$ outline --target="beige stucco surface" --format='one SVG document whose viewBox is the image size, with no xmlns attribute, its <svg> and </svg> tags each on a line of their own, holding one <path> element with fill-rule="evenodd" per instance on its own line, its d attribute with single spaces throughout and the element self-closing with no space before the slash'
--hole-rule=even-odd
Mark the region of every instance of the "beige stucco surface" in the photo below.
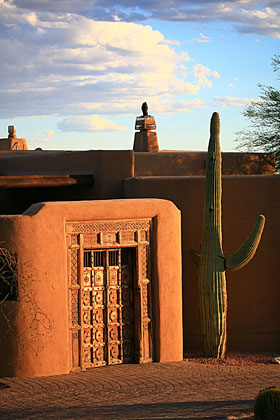
<svg viewBox="0 0 280 420">
<path fill-rule="evenodd" d="M 0 326 L 3 336 L 5 332 L 5 346 L 0 346 L 0 375 L 39 376 L 68 373 L 71 367 L 69 347 L 69 324 L 67 270 L 67 252 L 65 232 L 65 223 L 73 221 L 92 221 L 152 218 L 154 223 L 153 236 L 153 274 L 154 292 L 153 297 L 155 332 L 155 361 L 177 361 L 182 359 L 182 300 L 181 277 L 181 237 L 180 212 L 173 203 L 165 200 L 151 199 L 129 199 L 125 200 L 112 200 L 48 203 L 33 204 L 23 215 L 11 216 L 0 216 L 0 238 L 3 246 L 17 253 L 19 264 L 19 301 L 1 304 L 1 313 L 10 314 L 11 319 L 7 329 L 3 316 L 0 316 Z"/>
</svg>

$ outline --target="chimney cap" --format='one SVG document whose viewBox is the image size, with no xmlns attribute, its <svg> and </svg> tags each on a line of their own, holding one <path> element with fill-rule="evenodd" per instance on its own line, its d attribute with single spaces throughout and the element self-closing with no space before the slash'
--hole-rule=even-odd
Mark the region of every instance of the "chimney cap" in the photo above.
<svg viewBox="0 0 280 420">
<path fill-rule="evenodd" d="M 12 125 L 8 126 L 8 134 L 9 138 L 14 137 L 16 137 L 16 126 Z"/>
</svg>

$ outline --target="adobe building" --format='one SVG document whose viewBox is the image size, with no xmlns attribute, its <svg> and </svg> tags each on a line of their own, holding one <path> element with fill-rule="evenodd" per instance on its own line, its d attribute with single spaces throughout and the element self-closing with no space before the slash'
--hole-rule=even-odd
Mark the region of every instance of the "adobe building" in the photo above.
<svg viewBox="0 0 280 420">
<path fill-rule="evenodd" d="M 13 150 L 17 151 L 18 150 L 28 150 L 27 144 L 25 139 L 19 138 L 17 138 L 16 131 L 16 126 L 8 126 L 8 138 L 4 138 L 0 139 L 0 151 L 4 151 L 4 150 L 8 151 Z"/>
<path fill-rule="evenodd" d="M 189 256 L 189 248 L 199 249 L 202 229 L 206 152 L 159 151 L 156 137 L 149 134 L 149 124 L 143 111 L 140 132 L 134 143 L 134 150 L 112 151 L 43 151 L 15 150 L 0 152 L 0 236 L 1 246 L 17 256 L 18 284 L 17 295 L 11 300 L 4 299 L 0 306 L 0 375 L 35 376 L 58 374 L 109 364 L 157 362 L 182 360 L 184 352 L 200 350 L 200 332 L 198 298 L 197 269 Z M 279 306 L 280 302 L 279 259 L 279 240 L 280 176 L 275 174 L 273 155 L 257 153 L 223 153 L 223 231 L 225 255 L 231 254 L 246 238 L 259 214 L 266 215 L 266 225 L 259 248 L 253 260 L 242 271 L 227 273 L 228 295 L 228 350 L 280 352 Z M 147 151 L 151 146 L 156 151 Z"/>
</svg>

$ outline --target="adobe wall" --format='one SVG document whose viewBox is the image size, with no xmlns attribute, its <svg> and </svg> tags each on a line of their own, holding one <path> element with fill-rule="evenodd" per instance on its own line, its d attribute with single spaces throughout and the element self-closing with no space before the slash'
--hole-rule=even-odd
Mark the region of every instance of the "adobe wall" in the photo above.
<svg viewBox="0 0 280 420">
<path fill-rule="evenodd" d="M 20 214 L 28 208 L 33 203 L 45 201 L 70 201 L 122 198 L 122 183 L 123 179 L 134 176 L 159 176 L 204 175 L 206 152 L 170 152 L 148 153 L 135 153 L 131 151 L 98 151 L 48 151 L 0 152 L 0 176 L 22 175 L 92 175 L 94 179 L 94 185 L 76 185 L 59 187 L 29 188 L 0 188 L 0 214 Z M 265 154 L 233 153 L 223 153 L 224 164 L 223 168 L 224 174 L 246 175 L 259 174 L 269 174 L 274 173 L 274 156 Z"/>
<path fill-rule="evenodd" d="M 207 152 L 198 152 L 182 151 L 178 152 L 162 151 L 157 153 L 135 153 L 135 161 L 134 176 L 187 176 L 205 175 L 206 159 Z M 255 153 L 222 152 L 223 164 L 223 175 L 230 175 L 274 174 L 275 170 L 274 164 L 275 160 L 274 154 Z"/>
<path fill-rule="evenodd" d="M 84 201 L 78 202 L 42 203 L 33 205 L 23 215 L 13 216 L 0 216 L 0 239 L 2 246 L 17 252 L 19 265 L 19 301 L 0 304 L 0 327 L 1 335 L 5 334 L 4 346 L 0 345 L 0 376 L 41 376 L 68 373 L 71 367 L 69 347 L 69 323 L 67 271 L 67 253 L 65 223 L 76 221 L 94 221 L 153 218 L 153 272 L 154 292 L 153 296 L 155 332 L 155 361 L 177 361 L 182 359 L 182 295 L 181 272 L 181 235 L 180 212 L 174 204 L 165 200 L 151 199 L 129 200 Z M 3 313 L 9 316 L 9 326 L 5 324 Z"/>
<path fill-rule="evenodd" d="M 263 213 L 266 217 L 266 224 L 261 242 L 258 250 L 252 261 L 245 268 L 235 272 L 227 272 L 228 299 L 229 303 L 228 314 L 228 350 L 253 351 L 280 351 L 280 327 L 279 318 L 280 296 L 279 265 L 279 248 L 280 226 L 279 220 L 280 206 L 280 176 L 273 176 L 223 176 L 223 183 L 222 222 L 223 226 L 223 245 L 225 257 L 236 251 L 250 232 L 258 215 Z M 198 302 L 197 267 L 189 256 L 189 249 L 194 248 L 199 251 L 202 232 L 204 189 L 205 177 L 140 177 L 125 180 L 125 197 L 152 197 L 163 198 L 173 201 L 182 213 L 183 288 L 184 351 L 200 349 L 200 330 Z"/>
<path fill-rule="evenodd" d="M 0 153 L 0 176 L 11 175 L 34 175 L 39 174 L 48 175 L 52 174 L 93 175 L 94 179 L 94 184 L 89 186 L 82 186 L 78 185 L 55 188 L 24 188 L 0 189 L 0 214 L 20 214 L 28 208 L 33 203 L 44 201 L 70 201 L 116 198 L 122 198 L 122 179 L 133 176 L 134 164 L 134 155 L 132 151 L 42 151 L 4 152 Z"/>
</svg>

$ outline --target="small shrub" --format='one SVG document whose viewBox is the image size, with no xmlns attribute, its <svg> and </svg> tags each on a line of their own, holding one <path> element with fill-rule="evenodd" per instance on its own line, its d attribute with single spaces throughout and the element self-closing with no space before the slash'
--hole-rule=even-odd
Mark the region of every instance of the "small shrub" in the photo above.
<svg viewBox="0 0 280 420">
<path fill-rule="evenodd" d="M 270 387 L 260 391 L 258 395 L 256 396 L 254 404 L 254 413 L 257 420 L 280 420 L 280 389 L 275 387 Z"/>
<path fill-rule="evenodd" d="M 0 302 L 6 301 L 13 301 L 17 300 L 17 260 L 16 255 L 4 248 L 0 248 Z"/>
</svg>

